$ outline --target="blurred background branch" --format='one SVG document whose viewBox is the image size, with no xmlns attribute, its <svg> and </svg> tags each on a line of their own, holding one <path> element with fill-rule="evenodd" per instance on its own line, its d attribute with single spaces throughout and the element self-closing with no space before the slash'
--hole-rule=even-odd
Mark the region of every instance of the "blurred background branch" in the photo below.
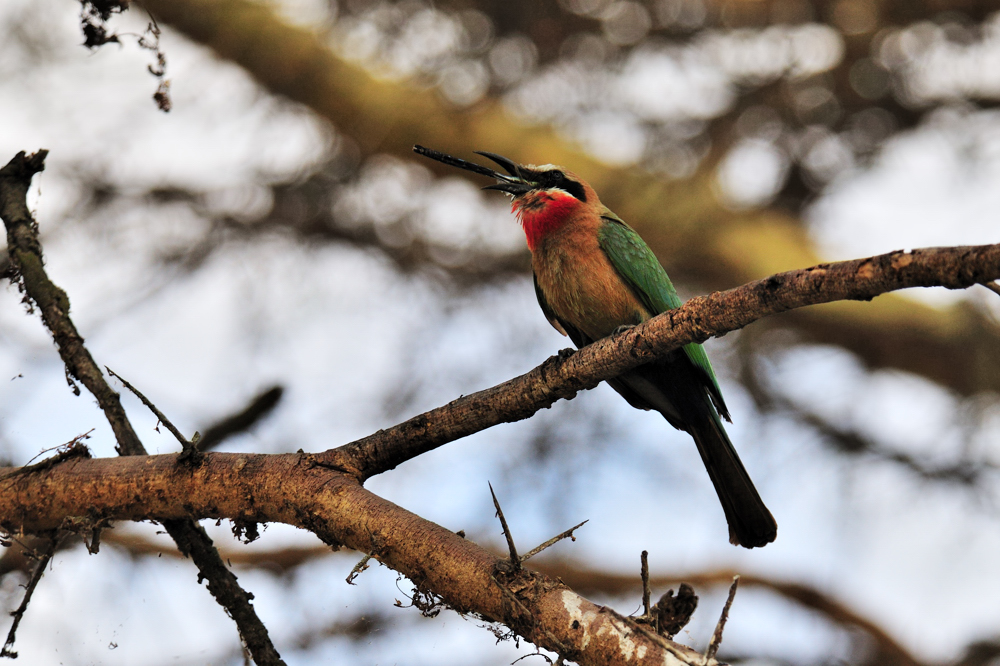
<svg viewBox="0 0 1000 666">
<path fill-rule="evenodd" d="M 727 287 L 776 272 L 815 264 L 821 260 L 800 219 L 785 211 L 798 210 L 807 199 L 804 192 L 785 206 L 740 211 L 725 207 L 717 194 L 715 170 L 735 140 L 733 126 L 751 109 L 764 113 L 760 104 L 736 105 L 699 133 L 710 148 L 691 176 L 673 181 L 641 168 L 612 169 L 581 153 L 544 125 L 514 121 L 499 98 L 487 95 L 466 108 L 457 108 L 433 93 L 408 83 L 380 80 L 339 56 L 336 48 L 348 48 L 306 29 L 293 27 L 265 7 L 245 0 L 146 1 L 145 5 L 157 18 L 243 67 L 269 90 L 304 104 L 328 120 L 367 156 L 378 153 L 408 160 L 413 144 L 421 143 L 449 153 L 467 155 L 474 149 L 492 150 L 522 163 L 570 165 L 602 194 L 602 200 L 639 231 L 676 278 L 706 290 Z M 920 374 L 964 394 L 1000 390 L 1000 328 L 986 313 L 961 305 L 944 312 L 905 300 L 883 298 L 873 308 L 843 303 L 798 314 L 779 325 L 794 327 L 806 341 L 844 346 L 874 368 L 895 368 Z M 870 58 L 879 54 L 871 41 L 882 28 L 898 27 L 900 18 L 916 19 L 912 9 L 859 1 L 821 5 L 818 13 L 850 26 L 847 52 L 811 77 L 795 72 L 792 64 L 772 74 L 769 84 L 781 91 L 762 108 L 772 109 L 778 118 L 768 118 L 792 139 L 796 132 L 822 127 L 827 140 L 840 130 L 847 142 L 850 123 L 888 116 L 883 133 L 915 126 L 921 114 L 902 114 L 905 108 L 898 99 L 887 109 L 857 92 L 866 89 L 864 66 L 873 68 L 871 77 L 888 79 L 878 100 L 889 94 L 891 74 Z M 733 2 L 704 11 L 732 23 L 726 27 L 760 26 L 774 8 L 764 2 Z M 817 17 L 801 1 L 797 23 Z M 982 19 L 987 5 L 968 7 L 971 11 L 968 21 Z M 813 105 L 833 105 L 828 123 Z M 502 15 L 517 15 L 522 8 L 504 5 Z M 526 9 L 523 15 L 529 22 L 539 10 Z M 396 20 L 405 25 L 407 9 L 401 9 Z M 947 8 L 936 6 L 923 9 L 936 14 Z M 892 110 L 904 116 L 898 128 Z M 861 71 L 851 85 L 851 70 Z M 736 6 L 734 19 L 724 10 Z M 477 10 L 490 17 L 487 5 Z M 810 36 L 820 42 L 824 34 Z"/>
<path fill-rule="evenodd" d="M 60 0 L 13 0 L 0 8 L 0 115 L 11 130 L 0 142 L 12 154 L 27 142 L 54 150 L 37 202 L 53 277 L 70 287 L 81 332 L 103 360 L 157 394 L 185 433 L 228 413 L 261 386 L 284 386 L 281 407 L 252 429 L 219 443 L 224 450 L 323 450 L 525 370 L 564 345 L 536 312 L 522 239 L 502 199 L 475 191 L 482 185 L 412 160 L 415 142 L 472 158 L 472 149 L 492 150 L 521 161 L 562 163 L 592 181 L 605 201 L 649 240 L 686 298 L 781 270 L 908 247 L 996 242 L 1000 31 L 995 3 L 982 0 L 337 0 L 142 2 L 164 29 L 156 53 L 135 47 L 150 21 L 137 5 L 106 23 L 121 44 L 84 50 L 76 4 Z M 708 345 L 736 420 L 734 439 L 783 527 L 777 543 L 748 560 L 714 545 L 713 515 L 683 445 L 597 389 L 515 426 L 499 428 L 371 481 L 381 493 L 480 542 L 495 538 L 485 481 L 509 485 L 512 528 L 537 542 L 566 525 L 592 518 L 573 551 L 581 571 L 632 572 L 636 551 L 650 550 L 654 572 L 689 571 L 702 561 L 768 580 L 797 580 L 881 627 L 917 663 L 992 666 L 997 660 L 996 567 L 1000 447 L 1000 307 L 993 292 L 975 288 L 962 295 L 913 294 L 783 315 Z M 424 620 L 387 607 L 403 588 L 392 573 L 373 566 L 354 587 L 341 584 L 353 564 L 274 526 L 261 539 L 278 562 L 244 570 L 277 639 L 299 663 L 508 663 L 526 653 L 466 622 Z M 20 646 L 79 663 L 243 663 L 239 645 L 218 643 L 228 630 L 172 577 L 172 559 L 122 556 L 132 545 L 88 559 L 79 547 L 58 552 L 19 635 Z M 45 335 L 25 324 L 16 293 L 8 292 L 0 320 L 0 458 L 21 465 L 41 449 L 99 425 L 91 405 L 68 396 Z M 762 664 L 890 663 L 877 638 L 748 588 L 737 598 L 722 657 Z M 163 55 L 174 109 L 163 115 L 149 99 Z M 170 451 L 137 406 L 123 398 L 149 450 Z M 0 580 L 0 596 L 11 610 L 19 598 L 17 573 Z M 679 529 L 703 545 L 681 553 L 666 536 Z M 90 442 L 97 456 L 110 453 L 110 435 L 98 428 Z M 4 550 L 0 571 L 20 570 L 13 548 Z M 217 543 L 227 540 L 228 526 L 208 527 Z M 144 626 L 179 627 L 148 636 Z"/>
</svg>

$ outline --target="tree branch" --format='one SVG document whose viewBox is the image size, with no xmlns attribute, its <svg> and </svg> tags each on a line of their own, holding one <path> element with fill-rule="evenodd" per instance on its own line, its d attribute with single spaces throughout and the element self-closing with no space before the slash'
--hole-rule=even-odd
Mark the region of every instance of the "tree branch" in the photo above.
<svg viewBox="0 0 1000 666">
<path fill-rule="evenodd" d="M 43 170 L 47 150 L 42 150 L 28 157 L 22 150 L 0 171 L 0 215 L 7 229 L 8 251 L 14 274 L 29 306 L 37 305 L 46 326 L 50 331 L 67 370 L 67 378 L 76 394 L 80 394 L 72 379 L 78 379 L 96 398 L 115 434 L 118 454 L 128 456 L 144 456 L 146 451 L 134 430 L 121 404 L 119 395 L 108 384 L 69 316 L 70 304 L 67 294 L 50 280 L 45 271 L 41 244 L 38 238 L 38 227 L 26 205 L 26 198 L 33 176 Z M 252 596 L 237 584 L 235 575 L 228 570 L 203 529 L 186 516 L 162 522 L 184 556 L 189 556 L 198 568 L 200 576 L 208 581 L 209 591 L 236 622 L 239 631 L 259 666 L 284 664 L 250 603 Z"/>
<path fill-rule="evenodd" d="M 439 596 L 459 612 L 476 612 L 491 621 L 500 621 L 525 638 L 581 663 L 633 664 L 636 654 L 670 656 L 685 664 L 701 656 L 668 642 L 610 610 L 595 606 L 557 583 L 527 571 L 503 575 L 505 590 L 498 590 L 499 560 L 481 548 L 364 490 L 357 482 L 441 444 L 499 422 L 524 418 L 540 408 L 686 344 L 734 330 L 767 315 L 842 298 L 867 300 L 889 290 L 919 286 L 961 288 L 1000 277 L 1000 245 L 902 251 L 781 274 L 728 291 L 693 299 L 683 306 L 571 355 L 553 357 L 528 374 L 417 417 L 394 428 L 322 454 L 248 455 L 210 453 L 201 466 L 177 466 L 176 456 L 90 460 L 71 459 L 43 469 L 0 470 L 0 524 L 7 530 L 39 531 L 58 527 L 67 516 L 83 516 L 90 520 L 178 520 L 227 517 L 244 524 L 277 520 L 308 529 L 332 546 L 345 545 L 375 557 L 411 578 L 419 591 Z M 515 588 L 518 605 L 505 601 Z"/>
<path fill-rule="evenodd" d="M 927 666 L 903 647 L 882 628 L 871 620 L 859 614 L 828 594 L 806 584 L 784 581 L 757 575 L 740 573 L 740 585 L 768 589 L 806 608 L 819 612 L 830 621 L 845 627 L 859 629 L 874 641 L 877 656 L 865 663 L 880 664 L 894 664 L 900 666 Z M 554 560 L 533 564 L 536 569 L 550 577 L 559 579 L 582 593 L 610 595 L 621 595 L 635 591 L 640 585 L 633 575 L 621 575 L 575 567 L 572 563 Z M 699 587 L 730 585 L 736 573 L 730 569 L 651 578 L 650 585 L 656 588 L 663 588 L 683 582 Z"/>
<path fill-rule="evenodd" d="M 66 515 L 111 520 L 170 520 L 230 517 L 253 522 L 280 521 L 310 530 L 331 546 L 343 545 L 359 551 L 375 553 L 378 560 L 409 577 L 418 589 L 428 591 L 461 613 L 476 613 L 488 621 L 501 622 L 537 645 L 556 651 L 563 646 L 563 656 L 583 664 L 637 665 L 643 658 L 670 664 L 704 664 L 702 654 L 656 636 L 610 609 L 594 605 L 557 582 L 530 571 L 502 575 L 505 586 L 531 614 L 516 609 L 492 580 L 499 573 L 500 560 L 474 543 L 368 492 L 351 477 L 313 464 L 309 454 L 278 455 L 209 453 L 201 466 L 177 465 L 177 454 L 82 461 L 74 458 L 54 467 L 25 474 L 0 468 L 0 523 L 5 529 L 33 531 L 60 524 Z"/>
<path fill-rule="evenodd" d="M 10 614 L 15 618 L 0 652 L 0 656 L 15 659 L 19 656 L 13 649 L 17 630 L 36 587 L 43 575 L 57 547 L 58 541 L 57 536 L 53 535 L 47 539 L 45 547 L 41 552 L 35 553 L 36 559 L 35 567 L 25 588 L 25 592 L 21 603 L 15 611 Z"/>
<path fill-rule="evenodd" d="M 318 462 L 352 473 L 363 481 L 446 443 L 501 423 L 525 419 L 560 399 L 570 399 L 580 392 L 691 342 L 699 342 L 741 328 L 764 317 L 807 306 L 842 300 L 870 300 L 881 294 L 905 288 L 939 286 L 957 290 L 1000 278 L 1000 244 L 900 251 L 850 261 L 830 263 L 779 274 L 732 289 L 691 299 L 680 308 L 665 312 L 643 324 L 597 342 L 570 355 L 553 356 L 531 371 L 494 387 L 462 397 L 446 405 L 414 417 L 403 423 L 317 456 Z"/>
</svg>

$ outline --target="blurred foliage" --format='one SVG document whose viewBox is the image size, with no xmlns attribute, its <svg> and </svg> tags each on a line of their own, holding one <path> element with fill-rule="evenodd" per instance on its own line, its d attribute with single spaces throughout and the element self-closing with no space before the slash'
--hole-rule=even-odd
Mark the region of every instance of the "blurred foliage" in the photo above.
<svg viewBox="0 0 1000 666">
<path fill-rule="evenodd" d="M 705 3 L 700 0 L 637 2 L 492 3 L 346 2 L 326 28 L 305 30 L 286 23 L 265 7 L 239 0 L 162 2 L 145 3 L 155 16 L 244 67 L 270 90 L 304 103 L 334 124 L 342 147 L 357 165 L 385 153 L 409 162 L 414 142 L 465 155 L 484 147 L 522 162 L 567 164 L 591 182 L 608 205 L 641 232 L 676 279 L 694 289 L 722 288 L 820 260 L 797 213 L 834 177 L 869 160 L 888 139 L 946 104 L 987 105 L 999 89 L 979 61 L 987 61 L 996 31 L 986 3 L 756 2 Z M 846 346 L 871 366 L 913 371 L 963 394 L 1000 390 L 1000 327 L 980 309 L 962 305 L 939 311 L 890 295 L 870 304 L 837 303 L 788 316 L 765 326 L 792 326 L 804 341 Z M 741 204 L 720 196 L 719 178 L 731 158 L 750 155 L 745 169 L 763 178 Z M 409 257 L 435 264 L 434 255 L 417 246 Z M 573 145 L 626 166 L 608 167 Z M 513 265 L 502 257 L 497 268 Z"/>
<path fill-rule="evenodd" d="M 108 218 L 117 209 L 184 206 L 205 222 L 198 233 L 159 252 L 163 263 L 195 272 L 222 246 L 275 234 L 311 244 L 342 244 L 379 255 L 404 274 L 429 276 L 455 292 L 477 289 L 527 274 L 528 257 L 499 196 L 484 205 L 459 173 L 414 159 L 409 148 L 416 142 L 470 158 L 473 150 L 492 150 L 523 162 L 565 164 L 592 182 L 606 203 L 642 232 L 685 292 L 722 288 L 821 260 L 803 218 L 810 205 L 843 175 L 869 168 L 889 140 L 922 126 L 942 111 L 970 114 L 997 106 L 1000 19 L 996 3 L 983 0 L 439 0 L 343 0 L 323 8 L 229 0 L 144 0 L 154 17 L 244 68 L 268 91 L 303 104 L 331 123 L 328 159 L 286 179 L 262 178 L 250 188 L 226 190 L 164 186 L 137 193 L 81 167 L 79 217 Z M 869 304 L 840 303 L 774 318 L 743 333 L 728 360 L 760 411 L 804 425 L 840 455 L 895 464 L 923 480 L 980 489 L 995 485 L 996 463 L 971 442 L 986 428 L 988 411 L 1000 389 L 1000 327 L 991 315 L 970 302 L 939 310 L 891 295 Z M 891 447 L 845 420 L 818 411 L 773 377 L 787 349 L 817 343 L 845 348 L 867 367 L 901 369 L 930 379 L 958 396 L 954 428 L 965 427 L 958 445 L 926 456 Z M 580 445 L 543 420 L 532 444 L 535 466 L 561 457 L 550 450 Z M 973 644 L 963 663 L 987 664 L 996 659 L 996 643 Z M 341 624 L 328 633 L 365 634 L 366 625 Z M 438 204 L 465 199 L 449 217 Z"/>
</svg>

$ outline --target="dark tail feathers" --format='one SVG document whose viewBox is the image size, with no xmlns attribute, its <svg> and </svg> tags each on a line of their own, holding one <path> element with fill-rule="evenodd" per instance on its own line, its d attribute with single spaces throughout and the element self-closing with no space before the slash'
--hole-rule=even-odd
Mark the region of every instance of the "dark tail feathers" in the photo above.
<svg viewBox="0 0 1000 666">
<path fill-rule="evenodd" d="M 698 419 L 689 421 L 690 432 L 695 440 L 704 463 L 717 492 L 728 522 L 731 543 L 748 548 L 761 547 L 775 540 L 777 528 L 776 522 L 760 497 L 717 416 L 709 407 L 700 414 Z"/>
</svg>

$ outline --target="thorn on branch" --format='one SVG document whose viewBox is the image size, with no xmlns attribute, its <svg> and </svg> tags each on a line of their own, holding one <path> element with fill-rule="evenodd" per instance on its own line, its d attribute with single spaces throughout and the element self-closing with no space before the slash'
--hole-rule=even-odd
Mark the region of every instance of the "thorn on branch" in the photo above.
<svg viewBox="0 0 1000 666">
<path fill-rule="evenodd" d="M 106 366 L 105 367 L 109 375 L 117 379 L 145 405 L 174 436 L 182 446 L 182 452 L 178 458 L 179 462 L 189 461 L 194 464 L 199 462 L 203 454 L 198 449 L 194 442 L 187 440 L 165 415 L 147 398 L 127 381 Z"/>
<path fill-rule="evenodd" d="M 11 613 L 14 619 L 4 644 L 0 652 L 0 657 L 15 659 L 19 656 L 13 649 L 17 630 L 36 587 L 57 548 L 59 539 L 52 535 L 42 553 L 30 553 L 31 557 L 37 560 L 37 564 L 25 588 L 25 593 L 21 603 L 17 609 Z"/>
<path fill-rule="evenodd" d="M 727 621 L 729 612 L 735 596 L 740 578 L 740 575 L 735 575 L 727 599 L 714 632 L 705 653 L 706 661 L 714 659 L 721 645 L 724 627 Z"/>
<path fill-rule="evenodd" d="M 698 602 L 698 598 L 691 586 L 685 583 L 681 584 L 675 598 L 673 589 L 668 590 L 656 603 L 650 606 L 651 593 L 649 579 L 648 552 L 644 550 L 641 554 L 641 570 L 643 615 L 634 619 L 637 623 L 653 627 L 657 634 L 671 639 L 687 625 L 696 609 Z"/>
<path fill-rule="evenodd" d="M 642 584 L 642 594 L 643 616 L 647 618 L 650 616 L 650 596 L 648 558 L 648 551 L 644 550 L 641 553 L 641 566 L 640 573 Z"/>
<path fill-rule="evenodd" d="M 568 538 L 575 542 L 576 538 L 574 532 L 589 521 L 588 519 L 555 536 L 536 547 L 523 556 L 519 556 L 510 530 L 495 493 L 491 484 L 488 484 L 496 511 L 496 515 L 499 519 L 509 550 L 509 561 L 508 565 L 510 573 L 517 573 L 521 568 L 521 564 L 530 558 L 538 554 L 562 540 Z"/>
<path fill-rule="evenodd" d="M 488 483 L 495 508 L 496 508 L 496 515 L 499 519 L 501 526 L 509 548 L 509 565 L 512 572 L 516 572 L 520 570 L 521 566 L 521 560 L 518 556 L 514 542 L 507 523 L 497 498 L 490 482 Z"/>
<path fill-rule="evenodd" d="M 589 521 L 588 519 L 561 533 L 553 537 L 530 551 L 526 554 L 520 557 L 520 562 L 522 563 L 562 540 L 568 538 L 575 542 L 576 538 L 574 532 Z"/>
</svg>

